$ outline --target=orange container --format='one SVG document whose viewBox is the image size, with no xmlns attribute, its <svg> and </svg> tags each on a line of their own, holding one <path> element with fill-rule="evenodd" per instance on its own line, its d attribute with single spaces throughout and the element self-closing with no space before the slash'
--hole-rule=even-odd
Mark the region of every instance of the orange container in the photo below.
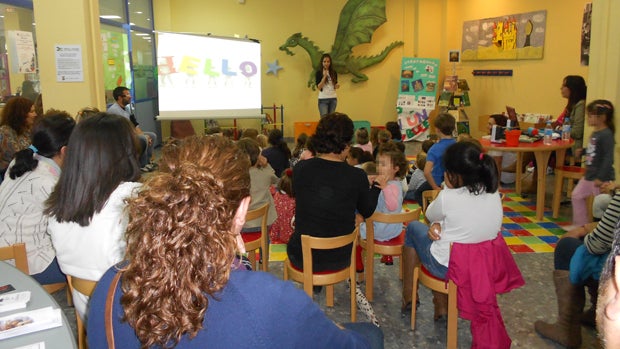
<svg viewBox="0 0 620 349">
<path fill-rule="evenodd" d="M 313 135 L 315 131 L 318 124 L 318 121 L 314 121 L 312 122 L 295 122 L 294 125 L 294 136 L 296 140 L 300 133 L 305 133 L 309 136 Z"/>
<path fill-rule="evenodd" d="M 510 146 L 514 147 L 518 146 L 519 142 L 519 138 L 521 134 L 521 130 L 509 130 L 505 132 L 506 144 L 506 146 Z"/>
</svg>

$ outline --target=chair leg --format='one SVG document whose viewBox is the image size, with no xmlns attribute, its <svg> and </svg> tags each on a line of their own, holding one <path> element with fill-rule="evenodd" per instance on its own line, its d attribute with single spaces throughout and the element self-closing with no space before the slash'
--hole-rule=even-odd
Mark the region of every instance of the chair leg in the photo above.
<svg viewBox="0 0 620 349">
<path fill-rule="evenodd" d="M 67 302 L 69 306 L 73 306 L 74 305 L 72 299 L 72 295 L 71 290 L 68 286 L 66 289 L 66 292 Z"/>
<path fill-rule="evenodd" d="M 253 270 L 258 270 L 256 259 L 256 250 L 250 250 L 252 251 L 248 251 L 248 258 L 252 266 Z"/>
<path fill-rule="evenodd" d="M 563 177 L 563 171 L 556 169 L 555 177 L 556 176 L 554 189 L 554 193 L 552 203 L 552 214 L 553 218 L 557 218 L 559 215 L 559 210 L 561 202 L 562 197 Z"/>
<path fill-rule="evenodd" d="M 326 288 L 326 305 L 329 307 L 333 307 L 334 305 L 334 285 L 327 285 Z"/>
<path fill-rule="evenodd" d="M 269 270 L 269 264 L 268 266 L 269 260 L 269 243 L 267 242 L 263 244 L 262 249 L 261 259 L 262 261 L 262 270 L 266 272 L 270 271 Z"/>
<path fill-rule="evenodd" d="M 416 311 L 416 306 L 417 298 L 418 286 L 419 274 L 420 270 L 419 266 L 414 267 L 413 276 L 412 298 L 411 315 L 411 329 L 415 331 Z"/>
<path fill-rule="evenodd" d="M 357 287 L 354 279 L 349 285 L 350 291 L 351 318 L 351 322 L 356 322 L 357 305 L 356 290 Z"/>
<path fill-rule="evenodd" d="M 458 328 L 457 321 L 458 317 L 457 300 L 457 288 L 453 281 L 449 281 L 448 288 L 448 308 L 447 331 L 447 349 L 456 349 L 457 347 Z"/>
<path fill-rule="evenodd" d="M 82 322 L 77 311 L 75 312 L 77 325 L 78 341 L 78 348 L 81 349 L 85 349 L 87 348 L 85 334 L 85 330 Z"/>
<path fill-rule="evenodd" d="M 399 257 L 399 280 L 403 280 L 403 263 L 402 254 L 397 256 Z"/>
<path fill-rule="evenodd" d="M 593 222 L 594 221 L 593 212 L 593 204 L 595 196 L 591 195 L 586 198 L 587 202 L 587 210 L 588 214 L 589 222 Z"/>
<path fill-rule="evenodd" d="M 365 268 L 366 296 L 369 302 L 373 301 L 374 295 L 373 296 L 374 278 L 374 249 L 369 249 L 369 245 L 368 243 L 365 251 L 366 255 L 366 261 L 364 268 Z"/>
</svg>

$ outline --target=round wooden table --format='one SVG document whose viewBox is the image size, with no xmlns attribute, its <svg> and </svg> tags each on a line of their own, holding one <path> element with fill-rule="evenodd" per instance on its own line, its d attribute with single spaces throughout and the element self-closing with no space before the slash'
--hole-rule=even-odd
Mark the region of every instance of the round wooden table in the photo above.
<svg viewBox="0 0 620 349">
<path fill-rule="evenodd" d="M 542 222 L 544 213 L 547 165 L 552 152 L 556 151 L 556 166 L 561 166 L 564 162 L 566 150 L 572 146 L 574 142 L 572 139 L 570 141 L 556 140 L 550 145 L 545 145 L 542 140 L 531 143 L 520 142 L 517 146 L 508 146 L 504 143 L 492 143 L 489 139 L 483 138 L 479 140 L 485 150 L 493 150 L 505 152 L 516 152 L 517 154 L 515 191 L 519 194 L 521 193 L 521 183 L 522 155 L 526 152 L 533 152 L 535 157 L 537 173 L 536 219 Z"/>
</svg>

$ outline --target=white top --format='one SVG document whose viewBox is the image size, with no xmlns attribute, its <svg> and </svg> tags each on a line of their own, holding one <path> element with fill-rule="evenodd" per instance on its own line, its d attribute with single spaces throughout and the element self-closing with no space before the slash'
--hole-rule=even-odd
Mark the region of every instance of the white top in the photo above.
<svg viewBox="0 0 620 349">
<path fill-rule="evenodd" d="M 112 193 L 101 211 L 93 216 L 90 225 L 83 227 L 74 222 L 65 222 L 59 223 L 55 218 L 49 219 L 49 229 L 59 265 L 63 273 L 88 280 L 98 281 L 101 277 L 110 267 L 123 259 L 125 254 L 126 241 L 124 233 L 128 222 L 128 217 L 125 211 L 125 200 L 136 193 L 141 184 L 134 182 L 123 182 Z M 84 319 L 88 297 L 74 292 L 74 303 L 79 315 Z"/>
<path fill-rule="evenodd" d="M 47 268 L 55 257 L 55 253 L 52 242 L 47 230 L 48 226 L 48 217 L 43 214 L 44 205 L 59 177 L 61 171 L 58 165 L 51 159 L 34 154 L 34 158 L 39 161 L 37 167 L 32 171 L 27 172 L 15 179 L 11 179 L 8 170 L 0 188 L 0 246 L 8 246 L 17 243 L 25 243 L 27 252 L 29 272 L 32 275 L 41 273 Z M 13 160 L 9 166 L 9 170 L 15 164 Z"/>
<path fill-rule="evenodd" d="M 440 239 L 433 242 L 429 251 L 438 262 L 447 267 L 449 262 L 450 242 L 469 243 L 478 243 L 496 238 L 501 228 L 503 213 L 501 199 L 499 193 L 488 194 L 484 193 L 477 195 L 470 193 L 466 187 L 455 189 L 443 189 L 427 209 L 426 216 L 430 222 L 440 222 L 441 230 Z"/>
<path fill-rule="evenodd" d="M 337 98 L 335 86 L 331 78 L 328 74 L 325 84 L 324 84 L 322 89 L 319 90 L 319 94 L 318 98 L 321 99 L 333 98 Z"/>
</svg>

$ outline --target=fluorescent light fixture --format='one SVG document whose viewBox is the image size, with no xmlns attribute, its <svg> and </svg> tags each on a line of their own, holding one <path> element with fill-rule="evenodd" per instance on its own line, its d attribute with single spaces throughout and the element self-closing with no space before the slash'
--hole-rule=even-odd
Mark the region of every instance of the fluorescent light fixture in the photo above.
<svg viewBox="0 0 620 349">
<path fill-rule="evenodd" d="M 107 19 L 121 19 L 121 17 L 117 15 L 100 15 L 100 18 Z"/>
<path fill-rule="evenodd" d="M 135 33 L 135 35 L 140 36 L 147 36 L 151 34 L 146 33 Z"/>
<path fill-rule="evenodd" d="M 141 11 L 137 11 L 134 13 L 139 14 L 143 14 L 143 12 Z"/>
</svg>

